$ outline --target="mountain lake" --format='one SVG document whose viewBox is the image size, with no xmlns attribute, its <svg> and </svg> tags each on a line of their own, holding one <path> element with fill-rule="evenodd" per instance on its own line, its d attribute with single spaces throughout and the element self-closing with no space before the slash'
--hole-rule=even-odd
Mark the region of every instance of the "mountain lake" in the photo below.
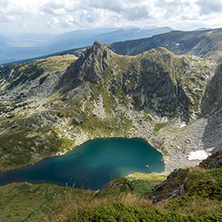
<svg viewBox="0 0 222 222">
<path fill-rule="evenodd" d="M 44 159 L 34 164 L 5 172 L 0 175 L 0 186 L 14 182 L 26 182 L 38 184 L 46 183 L 79 188 L 97 190 L 103 188 L 111 178 L 122 177 L 134 172 L 150 173 L 153 172 L 163 172 L 164 164 L 162 160 L 162 154 L 158 152 L 148 144 L 145 140 L 139 139 L 112 138 L 110 139 L 97 139 L 89 141 L 80 146 L 76 147 L 64 155 L 50 158 Z"/>
</svg>

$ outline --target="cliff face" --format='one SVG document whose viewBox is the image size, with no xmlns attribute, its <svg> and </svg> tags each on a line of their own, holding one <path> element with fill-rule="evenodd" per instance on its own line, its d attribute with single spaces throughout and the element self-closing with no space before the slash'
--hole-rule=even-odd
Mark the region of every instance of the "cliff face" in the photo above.
<svg viewBox="0 0 222 222">
<path fill-rule="evenodd" d="M 72 65 L 68 67 L 66 72 L 64 76 L 62 78 L 60 84 L 61 88 L 63 86 L 68 89 L 74 88 L 86 81 L 88 81 L 92 83 L 97 83 L 101 80 L 102 76 L 101 76 L 103 72 L 105 72 L 109 65 L 110 57 L 111 59 L 112 52 L 110 51 L 99 42 L 98 41 L 94 43 L 93 47 L 88 49 L 81 55 L 79 59 L 75 61 Z"/>
<path fill-rule="evenodd" d="M 137 102 L 138 108 L 144 109 L 148 113 L 158 116 L 160 118 L 169 118 L 176 117 L 187 122 L 191 119 L 195 118 L 200 112 L 200 104 L 202 100 L 202 95 L 205 91 L 206 83 L 212 78 L 214 71 L 214 63 L 206 60 L 191 56 L 176 56 L 164 48 L 154 49 L 134 57 L 120 56 L 114 53 L 101 44 L 96 42 L 93 47 L 89 49 L 75 62 L 68 68 L 61 81 L 59 86 L 65 86 L 65 88 L 74 88 L 85 82 L 97 83 L 102 82 L 115 96 L 121 89 L 126 94 L 132 95 Z"/>
<path fill-rule="evenodd" d="M 222 75 L 222 64 L 219 64 L 216 70 L 214 77 L 213 77 L 211 82 L 209 83 L 205 93 L 203 99 L 201 106 L 203 115 L 209 114 L 208 115 L 208 116 L 212 115 L 213 112 L 218 111 L 216 112 L 220 111 L 221 113 L 222 97 Z"/>
</svg>

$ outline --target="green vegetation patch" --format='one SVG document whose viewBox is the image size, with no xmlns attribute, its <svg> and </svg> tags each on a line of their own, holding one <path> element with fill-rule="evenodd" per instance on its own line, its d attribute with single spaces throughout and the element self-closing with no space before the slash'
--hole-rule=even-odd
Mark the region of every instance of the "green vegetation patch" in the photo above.
<svg viewBox="0 0 222 222">
<path fill-rule="evenodd" d="M 136 193 L 141 194 L 147 193 L 151 192 L 154 187 L 159 184 L 165 180 L 166 180 L 167 176 L 165 175 L 161 175 L 157 173 L 152 173 L 148 174 L 144 173 L 140 173 L 136 172 L 137 173 L 130 174 L 125 177 L 126 178 L 131 181 L 134 187 Z"/>
<path fill-rule="evenodd" d="M 154 132 L 155 135 L 157 135 L 159 131 L 167 125 L 167 123 L 163 122 L 165 123 L 155 123 Z"/>
<path fill-rule="evenodd" d="M 129 179 L 135 179 L 146 180 L 160 182 L 164 182 L 162 181 L 166 180 L 167 176 L 166 175 L 162 175 L 157 173 L 151 173 L 149 174 L 136 172 L 135 173 L 127 175 L 126 178 Z"/>
<path fill-rule="evenodd" d="M 0 153 L 1 157 L 0 166 L 0 172 L 12 169 L 33 163 L 41 159 L 54 155 L 58 152 L 63 152 L 68 150 L 75 145 L 74 141 L 64 137 L 60 137 L 56 131 L 51 125 L 47 124 L 42 124 L 40 116 L 36 115 L 24 119 L 20 118 L 20 119 L 9 122 L 2 123 L 2 127 L 4 127 L 8 129 L 4 134 L 0 135 Z"/>
<path fill-rule="evenodd" d="M 218 207 L 217 211 L 208 211 L 199 213 L 195 215 L 191 214 L 185 215 L 173 210 L 163 212 L 163 211 L 155 207 L 151 206 L 150 202 L 145 200 L 136 198 L 135 196 L 126 195 L 119 198 L 119 200 L 113 200 L 109 198 L 103 198 L 93 202 L 94 204 L 85 203 L 85 205 L 78 206 L 77 208 L 75 204 L 68 213 L 67 211 L 54 212 L 55 214 L 50 218 L 46 218 L 42 221 L 85 221 L 108 221 L 113 222 L 118 221 L 139 222 L 143 221 L 166 222 L 164 221 L 173 222 L 187 222 L 191 221 L 195 222 L 216 221 L 221 221 L 222 216 L 221 211 L 221 207 Z M 65 215 L 61 214 L 65 212 Z"/>
<path fill-rule="evenodd" d="M 45 59 L 35 60 L 34 63 L 40 67 L 45 71 L 50 72 L 56 71 L 67 67 L 68 66 L 77 59 L 77 57 L 73 55 L 64 55 L 60 56 L 53 56 Z"/>
<path fill-rule="evenodd" d="M 105 204 L 104 206 L 100 206 L 94 209 L 87 209 L 80 213 L 71 216 L 70 221 L 113 221 L 126 221 L 130 222 L 151 221 L 181 221 L 181 219 L 185 219 L 185 217 L 174 213 L 163 214 L 159 211 L 135 206 L 128 205 L 121 202 L 114 202 L 109 204 Z"/>
<path fill-rule="evenodd" d="M 211 170 L 207 170 L 197 169 L 199 168 L 192 170 L 192 174 L 191 176 L 192 180 L 187 184 L 187 187 L 189 187 L 189 195 L 193 196 L 206 198 L 218 200 L 222 201 L 222 168 L 216 168 Z"/>
<path fill-rule="evenodd" d="M 77 202 L 82 201 L 86 199 L 91 197 L 93 193 L 90 191 L 86 191 L 77 189 L 61 187 L 54 185 L 43 184 L 41 185 L 37 185 L 26 183 L 14 183 L 4 186 L 0 187 L 0 220 L 5 222 L 26 221 L 38 221 L 43 215 L 48 213 L 52 209 L 62 203 L 64 204 L 71 199 L 75 200 Z"/>
</svg>

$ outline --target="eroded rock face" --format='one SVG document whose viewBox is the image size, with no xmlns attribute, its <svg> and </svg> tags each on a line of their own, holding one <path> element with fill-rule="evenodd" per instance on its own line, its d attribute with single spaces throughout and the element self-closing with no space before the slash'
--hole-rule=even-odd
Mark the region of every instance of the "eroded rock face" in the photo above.
<svg viewBox="0 0 222 222">
<path fill-rule="evenodd" d="M 92 48 L 87 49 L 85 53 L 82 54 L 80 58 L 67 68 L 66 72 L 62 79 L 61 78 L 60 86 L 65 86 L 66 90 L 77 87 L 85 81 L 89 81 L 93 83 L 97 83 L 101 80 L 102 76 L 101 76 L 104 71 L 108 68 L 110 59 L 112 54 L 111 51 L 107 50 L 107 48 L 97 41 L 96 41 L 93 46 Z"/>
<path fill-rule="evenodd" d="M 209 157 L 205 160 L 202 161 L 199 166 L 204 169 L 222 168 L 222 151 L 217 151 L 219 152 L 214 153 Z"/>
<path fill-rule="evenodd" d="M 205 93 L 203 99 L 201 106 L 202 110 L 202 114 L 204 115 L 208 114 L 211 115 L 211 114 L 215 109 L 220 110 L 221 110 L 222 106 L 221 107 L 222 101 L 222 64 L 219 64 L 217 68 L 215 74 L 210 83 L 209 83 Z"/>
<path fill-rule="evenodd" d="M 152 192 L 148 197 L 151 199 L 154 204 L 164 202 L 165 200 L 175 198 L 186 194 L 186 189 L 185 185 L 188 177 L 188 169 L 185 170 L 181 169 L 175 169 L 167 178 L 167 180 L 160 184 L 155 187 Z"/>
<path fill-rule="evenodd" d="M 207 82 L 213 77 L 215 63 L 192 56 L 176 56 L 164 48 L 153 49 L 149 51 L 134 57 L 121 56 L 114 53 L 99 42 L 95 42 L 92 48 L 88 49 L 80 58 L 67 68 L 66 72 L 60 82 L 60 86 L 65 88 L 66 91 L 76 87 L 87 81 L 94 83 L 102 83 L 115 95 L 122 90 L 127 94 L 134 96 L 137 101 L 136 106 L 141 106 L 145 111 L 161 118 L 165 117 L 170 118 L 176 117 L 188 123 L 190 119 L 194 119 L 200 114 L 200 106 Z"/>
</svg>

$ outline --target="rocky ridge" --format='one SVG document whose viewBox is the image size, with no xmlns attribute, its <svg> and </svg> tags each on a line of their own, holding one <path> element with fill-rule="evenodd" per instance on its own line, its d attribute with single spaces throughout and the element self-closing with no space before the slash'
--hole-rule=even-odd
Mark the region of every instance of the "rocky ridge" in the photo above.
<svg viewBox="0 0 222 222">
<path fill-rule="evenodd" d="M 200 112 L 200 105 L 205 89 L 206 84 L 214 75 L 215 64 L 211 61 L 198 59 L 193 56 L 176 56 L 167 50 L 163 48 L 154 49 L 134 57 L 122 57 L 109 50 L 99 42 L 95 42 L 94 46 L 90 49 L 68 68 L 61 81 L 61 85 L 67 87 L 68 82 L 71 88 L 75 88 L 84 82 L 97 83 L 103 82 L 108 87 L 112 94 L 117 94 L 121 89 L 126 95 L 134 96 L 137 101 L 138 105 L 148 113 L 156 114 L 159 117 L 176 117 L 188 122 L 190 118 L 195 118 Z"/>
<path fill-rule="evenodd" d="M 119 54 L 128 55 L 136 55 L 145 51 L 152 49 L 152 48 L 163 47 L 178 55 L 186 54 L 190 54 L 195 55 L 199 57 L 211 59 L 221 61 L 222 55 L 221 53 L 222 45 L 221 37 L 222 33 L 222 29 L 220 28 L 218 29 L 214 29 L 198 31 L 172 31 L 168 33 L 153 36 L 153 37 L 136 40 L 112 43 L 107 45 L 110 49 Z"/>
</svg>

